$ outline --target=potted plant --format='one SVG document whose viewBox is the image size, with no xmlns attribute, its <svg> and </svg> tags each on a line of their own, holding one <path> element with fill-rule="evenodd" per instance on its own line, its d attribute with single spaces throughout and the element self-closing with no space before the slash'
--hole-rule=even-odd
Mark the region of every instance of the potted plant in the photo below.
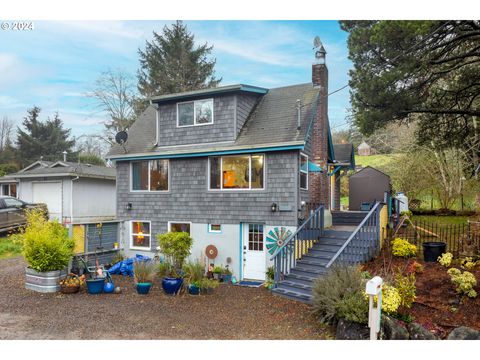
<svg viewBox="0 0 480 360">
<path fill-rule="evenodd" d="M 215 266 L 213 270 L 213 275 L 215 280 L 220 280 L 221 275 L 223 272 L 223 268 L 220 266 Z"/>
<path fill-rule="evenodd" d="M 154 272 L 154 264 L 149 261 L 137 261 L 134 265 L 134 276 L 136 288 L 138 294 L 148 294 L 152 285 L 152 283 Z"/>
<path fill-rule="evenodd" d="M 206 295 L 211 295 L 216 287 L 218 287 L 219 283 L 218 281 L 212 279 L 204 278 L 198 284 L 200 288 L 200 293 Z"/>
<path fill-rule="evenodd" d="M 223 282 L 226 283 L 230 283 L 232 279 L 232 272 L 230 270 L 228 265 L 225 265 L 227 266 L 223 269 L 222 278 Z"/>
<path fill-rule="evenodd" d="M 32 290 L 40 292 L 56 292 L 60 290 L 59 280 L 67 276 L 67 267 L 73 254 L 74 245 L 74 241 L 68 237 L 68 230 L 64 228 L 61 224 L 55 221 L 49 221 L 45 218 L 43 210 L 33 209 L 26 212 L 27 222 L 27 226 L 17 235 L 23 244 L 23 255 L 28 264 L 26 268 L 26 288 Z"/>
<path fill-rule="evenodd" d="M 200 284 L 201 280 L 205 277 L 205 266 L 201 264 L 197 259 L 195 262 L 189 262 L 185 264 L 183 269 L 184 275 L 184 281 L 187 288 L 189 294 L 194 295 L 198 295 L 200 292 Z"/>
<path fill-rule="evenodd" d="M 190 253 L 193 241 L 189 234 L 185 232 L 168 232 L 157 236 L 159 248 L 164 257 L 164 261 L 159 266 L 159 275 L 163 277 L 162 282 L 162 287 L 167 294 L 174 295 L 178 293 L 183 283 L 182 272 L 182 267 L 186 258 Z"/>
</svg>

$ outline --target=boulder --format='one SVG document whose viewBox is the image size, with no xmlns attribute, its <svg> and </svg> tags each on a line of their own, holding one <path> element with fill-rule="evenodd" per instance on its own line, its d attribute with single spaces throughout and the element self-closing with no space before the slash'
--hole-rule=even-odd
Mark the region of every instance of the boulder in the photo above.
<svg viewBox="0 0 480 360">
<path fill-rule="evenodd" d="M 348 321 L 343 319 L 338 322 L 336 330 L 336 339 L 341 340 L 368 340 L 370 336 L 370 331 L 367 325 L 357 323 Z"/>
<path fill-rule="evenodd" d="M 480 340 L 480 331 L 467 327 L 463 326 L 459 327 L 458 327 L 451 331 L 447 338 L 447 340 Z"/>
<path fill-rule="evenodd" d="M 382 313 L 381 328 L 381 339 L 388 340 L 409 340 L 409 333 L 399 322 L 392 318 Z"/>
<path fill-rule="evenodd" d="M 419 324 L 417 323 L 412 322 L 412 323 L 407 324 L 407 329 L 410 335 L 410 339 L 415 340 L 436 340 L 437 338 L 429 331 Z"/>
</svg>

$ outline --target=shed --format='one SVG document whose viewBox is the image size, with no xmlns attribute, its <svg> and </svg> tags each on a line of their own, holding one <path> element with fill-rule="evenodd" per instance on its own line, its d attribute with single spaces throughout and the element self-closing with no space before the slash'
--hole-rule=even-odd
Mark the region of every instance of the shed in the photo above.
<svg viewBox="0 0 480 360">
<path fill-rule="evenodd" d="M 349 178 L 349 210 L 368 210 L 371 205 L 376 201 L 383 201 L 385 192 L 390 192 L 391 188 L 390 177 L 386 174 L 379 170 L 369 166 L 367 166 L 356 173 Z"/>
<path fill-rule="evenodd" d="M 363 156 L 367 156 L 372 155 L 372 149 L 370 145 L 368 145 L 364 140 L 357 148 L 358 155 Z"/>
</svg>

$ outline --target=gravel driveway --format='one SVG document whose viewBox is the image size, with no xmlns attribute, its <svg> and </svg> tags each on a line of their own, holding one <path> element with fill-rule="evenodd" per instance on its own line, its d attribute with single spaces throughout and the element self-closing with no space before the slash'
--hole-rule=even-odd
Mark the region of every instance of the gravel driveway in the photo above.
<svg viewBox="0 0 480 360">
<path fill-rule="evenodd" d="M 84 289 L 81 293 L 68 295 L 59 294 L 41 294 L 24 289 L 24 260 L 20 257 L 0 260 L 0 339 L 320 339 L 329 337 L 329 329 L 321 328 L 310 315 L 310 308 L 306 305 L 274 296 L 264 288 L 250 288 L 221 284 L 211 296 L 192 296 L 186 295 L 171 297 L 164 295 L 157 280 L 148 296 L 138 295 L 133 287 L 133 279 L 114 275 L 115 286 L 122 286 L 123 294 L 88 295 Z"/>
</svg>

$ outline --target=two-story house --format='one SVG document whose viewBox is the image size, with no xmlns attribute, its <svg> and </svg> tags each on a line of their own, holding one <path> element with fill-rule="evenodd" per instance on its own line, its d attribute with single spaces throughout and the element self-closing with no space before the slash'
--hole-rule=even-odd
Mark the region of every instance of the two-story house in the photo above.
<svg viewBox="0 0 480 360">
<path fill-rule="evenodd" d="M 333 162 L 333 150 L 328 119 L 328 73 L 325 61 L 325 51 L 322 46 L 317 52 L 312 68 L 312 82 L 270 89 L 240 84 L 159 96 L 151 99 L 150 105 L 128 130 L 128 140 L 122 145 L 114 146 L 107 157 L 117 165 L 117 219 L 122 222 L 123 246 L 127 254 L 141 253 L 152 255 L 156 248 L 156 235 L 169 231 L 188 231 L 194 240 L 192 258 L 200 258 L 208 245 L 214 245 L 219 253 L 212 263 L 228 265 L 238 279 L 264 279 L 266 269 L 271 263 L 270 258 L 279 242 L 296 229 L 307 203 L 323 203 L 328 210 L 331 199 L 330 182 L 327 172 L 327 164 Z"/>
</svg>

